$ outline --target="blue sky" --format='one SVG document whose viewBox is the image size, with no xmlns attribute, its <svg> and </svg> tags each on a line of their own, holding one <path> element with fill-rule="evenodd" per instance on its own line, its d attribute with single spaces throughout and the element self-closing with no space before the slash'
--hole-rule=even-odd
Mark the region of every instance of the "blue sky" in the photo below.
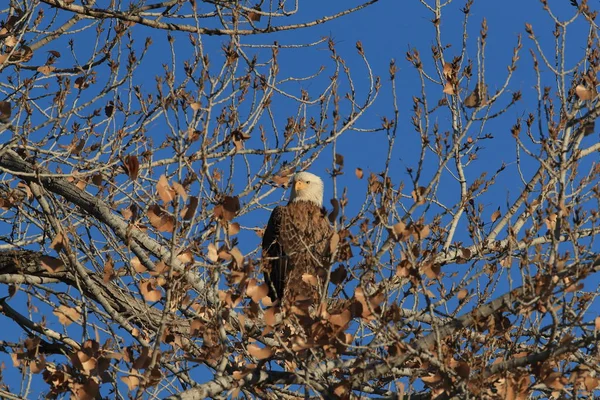
<svg viewBox="0 0 600 400">
<path fill-rule="evenodd" d="M 361 41 L 374 74 L 382 78 L 382 88 L 377 100 L 356 126 L 367 129 L 381 126 L 381 117 L 393 118 L 392 97 L 388 74 L 390 60 L 395 58 L 398 69 L 397 78 L 398 107 L 400 114 L 398 136 L 392 159 L 391 177 L 396 186 L 401 182 L 411 183 L 405 168 L 415 167 L 418 160 L 419 139 L 410 123 L 413 95 L 419 95 L 420 86 L 417 73 L 405 57 L 407 51 L 413 47 L 419 49 L 427 71 L 433 74 L 430 50 L 433 40 L 432 15 L 417 1 L 383 0 L 374 5 L 351 15 L 308 29 L 242 38 L 242 44 L 268 44 L 278 41 L 282 46 L 314 42 L 325 36 L 332 38 L 338 51 L 352 71 L 357 92 L 362 94 L 367 88 L 366 69 L 356 50 L 356 42 Z M 484 130 L 496 138 L 482 144 L 486 147 L 468 171 L 468 179 L 473 180 L 484 170 L 491 174 L 505 162 L 508 166 L 495 188 L 482 198 L 490 215 L 499 205 L 503 210 L 520 188 L 515 163 L 515 147 L 510 130 L 516 119 L 535 111 L 535 81 L 529 51 L 532 46 L 523 27 L 529 22 L 542 40 L 543 49 L 551 52 L 554 46 L 551 31 L 555 28 L 538 1 L 498 1 L 480 0 L 472 7 L 467 56 L 476 58 L 476 40 L 482 20 L 486 19 L 489 27 L 486 58 L 486 81 L 492 94 L 504 81 L 518 34 L 524 35 L 520 63 L 510 86 L 513 91 L 523 91 L 523 100 L 503 116 L 488 124 Z M 379 173 L 384 167 L 387 140 L 384 132 L 348 132 L 337 142 L 337 152 L 345 156 L 345 174 L 337 178 L 339 194 L 343 187 L 348 187 L 350 200 L 348 211 L 350 215 L 361 205 L 370 172 Z M 312 48 L 280 51 L 280 77 L 311 75 L 323 65 L 330 66 L 327 44 L 323 43 Z M 138 26 L 132 30 L 141 37 L 153 36 L 154 44 L 145 63 L 144 74 L 138 78 L 145 90 L 152 91 L 155 84 L 154 77 L 168 57 L 169 50 L 162 32 Z M 446 52 L 449 57 L 460 53 L 463 15 L 460 11 L 464 4 L 455 0 L 442 18 L 443 42 L 452 45 Z M 342 6 L 359 3 L 355 1 L 307 1 L 301 2 L 299 15 L 291 18 L 292 22 L 306 21 L 339 11 Z M 567 59 L 578 58 L 584 49 L 587 31 L 582 23 L 570 26 L 571 47 L 567 48 Z M 325 151 L 309 171 L 324 177 L 332 166 L 333 152 Z M 550 0 L 549 4 L 558 17 L 570 19 L 576 12 L 567 0 Z M 221 57 L 221 46 L 228 38 L 203 36 L 203 40 L 207 50 L 216 61 Z M 267 212 L 258 212 L 240 219 L 243 225 L 259 227 L 266 224 Z M 283 127 L 288 116 L 295 115 L 296 109 L 286 110 L 287 104 L 273 107 L 278 111 L 277 120 Z M 327 70 L 323 75 L 324 79 L 305 84 L 298 84 L 297 93 L 302 89 L 314 90 L 326 84 Z M 245 254 L 258 244 L 258 238 L 250 231 L 242 248 Z M 449 198 L 459 191 L 455 181 L 443 181 Z M 92 30 L 73 38 L 80 49 L 94 32 Z M 438 89 L 429 85 L 428 92 L 436 103 L 443 96 L 441 85 Z M 365 178 L 359 181 L 353 173 L 358 166 L 364 170 Z M 186 42 L 188 33 L 174 33 L 176 41 Z M 325 198 L 332 196 L 331 180 L 325 179 L 327 188 Z M 159 124 L 153 133 L 156 142 L 162 141 Z M 438 120 L 442 130 L 447 129 L 450 121 Z M 8 377 L 17 372 L 10 367 L 4 374 Z M 13 329 L 11 322 L 10 334 L 20 335 L 20 331 Z M 53 320 L 49 324 L 57 329 L 59 323 Z M 426 169 L 426 174 L 433 172 L 434 166 Z"/>
</svg>

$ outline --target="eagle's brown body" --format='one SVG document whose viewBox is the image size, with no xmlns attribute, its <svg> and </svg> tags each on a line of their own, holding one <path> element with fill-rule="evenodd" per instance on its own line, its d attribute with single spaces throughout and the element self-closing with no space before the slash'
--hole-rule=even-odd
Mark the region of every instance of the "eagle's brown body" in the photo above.
<svg viewBox="0 0 600 400">
<path fill-rule="evenodd" d="M 312 275 L 316 280 L 323 279 L 325 268 L 329 266 L 330 241 L 333 231 L 328 221 L 324 211 L 319 205 L 309 201 L 290 201 L 289 205 L 276 207 L 272 213 L 263 236 L 262 242 L 265 276 L 265 280 L 269 287 L 269 296 L 274 301 L 287 302 L 314 297 L 318 290 L 312 283 L 304 282 L 302 278 L 303 274 Z"/>
</svg>

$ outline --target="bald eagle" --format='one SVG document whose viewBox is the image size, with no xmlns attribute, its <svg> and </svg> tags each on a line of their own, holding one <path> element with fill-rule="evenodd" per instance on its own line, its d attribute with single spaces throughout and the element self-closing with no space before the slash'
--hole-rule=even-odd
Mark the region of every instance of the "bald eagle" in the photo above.
<svg viewBox="0 0 600 400">
<path fill-rule="evenodd" d="M 324 277 L 323 271 L 329 266 L 330 240 L 333 234 L 333 229 L 329 223 L 323 204 L 323 196 L 324 188 L 323 181 L 316 175 L 306 172 L 300 172 L 293 176 L 291 184 L 291 195 L 287 206 L 278 206 L 273 210 L 264 233 L 262 242 L 263 256 L 263 269 L 271 300 L 286 303 L 309 298 L 314 298 L 318 291 L 313 284 L 302 279 L 303 274 L 310 274 L 317 280 Z"/>
</svg>

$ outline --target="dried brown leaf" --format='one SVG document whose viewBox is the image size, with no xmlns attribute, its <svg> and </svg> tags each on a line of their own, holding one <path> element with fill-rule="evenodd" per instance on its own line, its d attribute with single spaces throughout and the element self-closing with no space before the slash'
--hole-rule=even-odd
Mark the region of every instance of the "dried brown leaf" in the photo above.
<svg viewBox="0 0 600 400">
<path fill-rule="evenodd" d="M 209 243 L 208 248 L 207 256 L 209 260 L 213 262 L 217 262 L 219 257 L 218 254 L 217 249 L 214 243 Z"/>
<path fill-rule="evenodd" d="M 497 210 L 492 214 L 491 219 L 492 223 L 499 219 L 501 215 L 501 214 L 500 210 Z"/>
<path fill-rule="evenodd" d="M 273 302 L 269 296 L 267 294 L 261 301 L 263 305 L 263 306 L 268 307 L 272 307 L 274 305 Z"/>
<path fill-rule="evenodd" d="M 591 391 L 599 387 L 600 381 L 595 377 L 588 376 L 584 378 L 584 385 L 587 391 Z"/>
<path fill-rule="evenodd" d="M 233 257 L 238 267 L 242 267 L 244 258 L 241 252 L 237 246 L 233 248 L 228 252 L 228 253 Z"/>
<path fill-rule="evenodd" d="M 77 179 L 75 186 L 79 189 L 83 191 L 87 185 L 87 183 L 86 181 L 81 179 Z"/>
<path fill-rule="evenodd" d="M 163 173 L 159 179 L 156 186 L 159 196 L 164 203 L 168 203 L 172 201 L 175 197 L 175 191 L 169 184 L 167 178 Z"/>
<path fill-rule="evenodd" d="M 84 383 L 73 383 L 70 387 L 72 395 L 71 398 L 75 400 L 94 400 L 98 398 L 99 390 L 99 384 L 95 380 L 91 379 L 87 379 Z"/>
<path fill-rule="evenodd" d="M 583 132 L 584 136 L 588 136 L 594 133 L 595 131 L 595 121 L 588 121 L 583 124 Z"/>
<path fill-rule="evenodd" d="M 46 255 L 41 255 L 40 259 L 42 267 L 50 273 L 56 273 L 63 272 L 65 269 L 64 263 L 58 258 L 53 257 Z"/>
<path fill-rule="evenodd" d="M 145 301 L 152 302 L 159 301 L 162 297 L 162 293 L 160 290 L 156 289 L 157 285 L 155 279 L 145 280 L 141 281 L 140 286 L 140 291 Z"/>
<path fill-rule="evenodd" d="M 347 272 L 344 266 L 340 264 L 331 274 L 330 276 L 330 280 L 332 284 L 337 285 L 341 284 L 345 280 L 347 276 Z"/>
<path fill-rule="evenodd" d="M 271 347 L 269 346 L 262 348 L 255 344 L 250 344 L 247 348 L 249 354 L 253 357 L 259 360 L 261 360 L 269 358 L 273 353 Z"/>
<path fill-rule="evenodd" d="M 355 170 L 355 175 L 358 179 L 362 179 L 364 175 L 364 173 L 362 169 L 357 167 Z"/>
<path fill-rule="evenodd" d="M 59 232 L 55 237 L 52 242 L 51 241 L 50 248 L 51 248 L 58 252 L 62 251 L 67 242 L 65 237 L 63 236 L 62 232 Z"/>
<path fill-rule="evenodd" d="M 229 291 L 227 291 L 219 290 L 218 295 L 221 302 L 225 303 L 227 307 L 232 308 L 234 308 L 238 306 L 242 300 L 242 296 L 235 294 L 233 294 Z"/>
<path fill-rule="evenodd" d="M 11 284 L 8 286 L 8 290 L 9 298 L 15 297 L 13 296 L 18 292 L 19 288 L 19 286 L 17 285 Z"/>
<path fill-rule="evenodd" d="M 19 40 L 15 36 L 11 35 L 7 36 L 6 36 L 4 40 L 4 45 L 8 47 L 14 47 L 18 44 Z M 8 32 L 6 29 L 2 29 L 2 31 L 0 31 L 0 35 L 4 35 Z"/>
<path fill-rule="evenodd" d="M 561 372 L 555 371 L 548 374 L 548 376 L 543 379 L 543 383 L 548 387 L 552 389 L 558 390 L 562 390 L 565 386 L 567 379 Z"/>
<path fill-rule="evenodd" d="M 272 327 L 276 325 L 277 323 L 277 315 L 280 311 L 278 307 L 272 307 L 268 309 L 267 309 L 264 314 L 264 321 L 267 326 Z"/>
<path fill-rule="evenodd" d="M 97 358 L 92 355 L 80 350 L 76 352 L 75 356 L 77 359 L 77 363 L 74 363 L 82 370 L 87 373 L 96 368 L 97 364 Z"/>
<path fill-rule="evenodd" d="M 114 114 L 114 112 L 115 106 L 113 101 L 109 101 L 105 106 L 104 108 L 105 114 L 108 118 L 111 118 Z"/>
<path fill-rule="evenodd" d="M 192 251 L 190 249 L 186 249 L 177 255 L 177 259 L 182 263 L 186 265 L 194 262 L 194 259 Z"/>
<path fill-rule="evenodd" d="M 447 62 L 445 62 L 443 68 L 443 74 L 446 79 L 451 79 L 453 74 L 453 68 L 451 63 Z"/>
<path fill-rule="evenodd" d="M 241 151 L 244 147 L 244 141 L 249 139 L 250 135 L 246 134 L 240 130 L 235 130 L 231 132 L 231 137 L 236 148 L 236 150 Z"/>
<path fill-rule="evenodd" d="M 128 176 L 132 181 L 136 180 L 139 174 L 139 161 L 137 157 L 132 155 L 128 155 L 124 160 L 124 168 Z"/>
<path fill-rule="evenodd" d="M 577 85 L 575 89 L 576 94 L 580 100 L 591 100 L 596 96 L 595 89 L 594 90 L 588 89 L 584 86 L 582 85 Z"/>
<path fill-rule="evenodd" d="M 147 214 L 150 221 L 151 225 L 155 228 L 160 232 L 166 232 L 173 233 L 175 226 L 175 218 L 169 214 L 163 209 L 158 204 L 149 206 Z"/>
<path fill-rule="evenodd" d="M 57 316 L 61 324 L 68 327 L 71 323 L 75 322 L 81 318 L 80 314 L 75 308 L 69 307 L 65 305 L 62 305 L 53 311 L 53 314 Z"/>
<path fill-rule="evenodd" d="M 428 188 L 424 187 L 418 187 L 417 189 L 411 192 L 411 195 L 414 201 L 417 205 L 422 205 L 426 203 L 426 198 L 425 200 L 424 194 Z"/>
<path fill-rule="evenodd" d="M 422 266 L 422 272 L 430 279 L 436 279 L 438 278 L 440 273 L 440 269 L 441 269 L 439 264 L 428 263 Z"/>
<path fill-rule="evenodd" d="M 445 85 L 444 90 L 443 88 L 443 93 L 451 95 L 454 95 L 455 93 L 454 87 L 452 83 L 451 82 L 447 82 Z"/>
<path fill-rule="evenodd" d="M 124 219 L 129 220 L 134 216 L 134 214 L 131 208 L 132 207 L 126 207 L 128 208 L 121 209 L 120 212 Z"/>
<path fill-rule="evenodd" d="M 31 373 L 35 374 L 39 374 L 45 370 L 47 364 L 46 363 L 44 354 L 40 354 L 38 359 L 34 360 L 33 359 L 29 365 L 29 366 Z"/>
<path fill-rule="evenodd" d="M 328 320 L 331 324 L 336 326 L 339 327 L 346 327 L 347 325 L 350 321 L 352 317 L 351 312 L 350 310 L 345 310 L 338 314 L 334 314 L 330 315 Z"/>
<path fill-rule="evenodd" d="M 401 221 L 397 222 L 392 228 L 391 232 L 394 236 L 396 240 L 400 241 L 404 241 L 408 239 L 413 233 L 413 229 L 410 229 L 412 228 L 406 226 L 406 224 Z"/>
<path fill-rule="evenodd" d="M 147 269 L 141 262 L 138 257 L 135 257 L 131 259 L 130 263 L 135 272 L 139 273 L 143 273 L 147 271 Z"/>
<path fill-rule="evenodd" d="M 77 89 L 85 89 L 90 86 L 89 85 L 89 84 L 84 77 L 79 77 L 75 79 L 74 83 L 74 87 Z"/>
<path fill-rule="evenodd" d="M 396 271 L 396 276 L 402 277 L 405 278 L 409 276 L 410 276 L 410 264 L 408 260 L 404 260 L 398 264 Z"/>
<path fill-rule="evenodd" d="M 333 254 L 337 249 L 338 245 L 340 241 L 340 235 L 336 232 L 335 232 L 330 239 L 329 248 L 330 249 L 330 253 Z"/>
<path fill-rule="evenodd" d="M 474 92 L 465 98 L 464 103 L 465 107 L 469 108 L 473 108 L 478 106 L 478 98 L 477 96 Z"/>
<path fill-rule="evenodd" d="M 31 59 L 33 55 L 33 51 L 30 47 L 25 45 L 21 45 L 19 50 L 13 52 L 11 56 L 10 57 L 10 61 L 17 62 L 27 62 Z"/>
<path fill-rule="evenodd" d="M 566 293 L 570 293 L 579 291 L 583 289 L 584 287 L 584 283 L 582 282 L 578 282 L 580 283 L 574 283 L 568 286 L 565 290 Z"/>
<path fill-rule="evenodd" d="M 187 201 L 188 197 L 188 195 L 185 189 L 181 184 L 177 182 L 173 182 L 172 186 L 173 186 L 174 191 L 182 198 L 184 202 Z"/>
<path fill-rule="evenodd" d="M 189 128 L 188 131 L 188 139 L 190 142 L 194 142 L 198 140 L 200 137 L 201 133 L 200 131 L 195 129 Z"/>
<path fill-rule="evenodd" d="M 302 281 L 310 285 L 315 287 L 318 286 L 318 278 L 311 274 L 306 274 L 306 273 L 302 275 Z"/>
<path fill-rule="evenodd" d="M 251 298 L 254 303 L 259 303 L 264 297 L 268 295 L 268 287 L 265 283 L 259 285 L 256 279 L 253 278 L 248 281 L 248 285 L 246 289 L 246 294 Z"/>
<path fill-rule="evenodd" d="M 256 11 L 250 11 L 247 14 L 248 21 L 249 20 L 255 22 L 259 22 L 261 19 L 261 14 L 257 12 L 255 12 L 261 10 L 260 6 L 256 5 L 254 8 Z"/>
<path fill-rule="evenodd" d="M 483 84 L 477 83 L 475 88 L 473 92 L 464 100 L 464 105 L 469 108 L 480 107 L 478 106 L 486 105 L 488 101 L 487 92 L 487 86 Z"/>
<path fill-rule="evenodd" d="M 239 223 L 235 222 L 233 223 L 229 223 L 228 226 L 228 234 L 231 236 L 238 234 L 240 231 L 240 227 Z"/>
<path fill-rule="evenodd" d="M 22 181 L 17 184 L 17 188 L 26 193 L 26 197 L 29 201 L 33 200 L 34 196 L 29 185 Z"/>
<path fill-rule="evenodd" d="M 229 261 L 233 260 L 233 258 L 229 251 L 223 247 L 218 250 L 218 258 L 225 261 Z"/>
<path fill-rule="evenodd" d="M 330 201 L 330 202 L 333 208 L 332 209 L 328 216 L 328 221 L 329 219 L 330 223 L 334 224 L 339 214 L 340 208 L 340 204 L 338 200 L 334 198 L 333 197 Z"/>
<path fill-rule="evenodd" d="M 371 310 L 377 311 L 379 305 L 384 299 L 384 295 L 382 292 L 373 294 L 375 295 L 368 297 L 366 296 L 362 288 L 359 286 L 355 288 L 354 297 L 360 305 L 361 317 L 367 319 L 375 319 L 376 317 L 372 314 Z"/>
<path fill-rule="evenodd" d="M 190 324 L 190 330 L 189 332 L 192 337 L 198 337 L 202 335 L 205 327 L 205 324 L 201 319 L 197 318 L 193 320 L 192 320 Z"/>
<path fill-rule="evenodd" d="M 193 217 L 199 203 L 199 200 L 197 196 L 190 196 L 189 199 L 189 203 L 181 210 L 180 215 L 184 220 L 191 220 Z"/>
<path fill-rule="evenodd" d="M 121 381 L 123 381 L 127 386 L 129 391 L 131 391 L 135 389 L 139 386 L 140 382 L 140 378 L 134 375 L 130 375 L 125 377 L 121 377 Z"/>
<path fill-rule="evenodd" d="M 0 122 L 8 122 L 11 116 L 11 103 L 8 101 L 0 101 Z"/>
<path fill-rule="evenodd" d="M 351 394 L 352 393 L 350 384 L 348 381 L 344 380 L 336 385 L 333 392 L 334 392 L 335 397 L 340 400 L 348 400 L 352 397 Z"/>
<path fill-rule="evenodd" d="M 37 71 L 41 73 L 46 76 L 50 75 L 56 68 L 53 66 L 48 65 L 44 65 L 37 68 Z"/>
<path fill-rule="evenodd" d="M 115 275 L 114 265 L 112 261 L 113 260 L 108 259 L 105 263 L 103 269 L 103 282 L 107 284 L 110 280 L 114 279 Z"/>
<path fill-rule="evenodd" d="M 235 217 L 237 213 L 240 209 L 240 202 L 238 196 L 225 196 L 225 197 L 222 203 L 223 209 L 223 218 L 227 221 L 231 221 Z"/>
<path fill-rule="evenodd" d="M 460 249 L 460 250 L 462 258 L 467 260 L 471 258 L 472 254 L 471 250 L 467 248 L 464 248 Z"/>
<path fill-rule="evenodd" d="M 101 186 L 103 181 L 102 174 L 99 173 L 97 174 L 92 175 L 91 180 L 93 184 L 99 187 Z"/>
<path fill-rule="evenodd" d="M 442 379 L 442 377 L 438 374 L 434 374 L 436 375 L 430 375 L 421 377 L 422 381 L 430 385 L 435 384 L 441 381 Z"/>
<path fill-rule="evenodd" d="M 218 204 L 214 207 L 213 212 L 213 217 L 217 220 L 222 220 L 223 218 L 224 212 L 224 208 L 222 204 Z"/>
<path fill-rule="evenodd" d="M 413 234 L 413 238 L 416 240 L 422 240 L 428 237 L 430 233 L 430 230 L 429 225 L 416 225 L 416 224 L 412 226 Z"/>
<path fill-rule="evenodd" d="M 508 257 L 504 257 L 501 261 L 500 259 L 500 265 L 506 268 L 510 268 L 512 265 L 512 257 L 510 256 L 506 256 Z"/>
<path fill-rule="evenodd" d="M 290 175 L 277 175 L 273 177 L 273 182 L 274 180 L 275 184 L 282 186 L 286 189 L 289 185 L 290 181 Z"/>
<path fill-rule="evenodd" d="M 315 347 L 315 343 L 311 340 L 307 340 L 304 338 L 300 336 L 294 336 L 292 343 L 292 351 L 297 352 L 311 348 Z"/>
<path fill-rule="evenodd" d="M 170 266 L 165 263 L 164 261 L 160 260 L 155 264 L 155 266 L 154 270 L 150 272 L 150 275 L 155 276 L 159 276 L 165 274 L 170 270 Z M 157 280 L 157 284 L 160 286 L 161 285 Z"/>
<path fill-rule="evenodd" d="M 551 230 L 555 229 L 557 220 L 558 217 L 556 213 L 552 213 L 545 219 L 544 220 L 545 226 L 546 224 L 547 229 Z"/>
</svg>

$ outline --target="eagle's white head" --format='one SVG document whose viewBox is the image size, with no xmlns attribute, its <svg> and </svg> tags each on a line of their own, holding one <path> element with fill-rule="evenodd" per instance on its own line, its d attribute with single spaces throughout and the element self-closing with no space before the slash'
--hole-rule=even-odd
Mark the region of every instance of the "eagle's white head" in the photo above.
<svg viewBox="0 0 600 400">
<path fill-rule="evenodd" d="M 308 201 L 322 207 L 323 203 L 324 187 L 323 181 L 317 176 L 308 172 L 299 172 L 292 177 L 290 202 L 303 201 Z"/>
</svg>

